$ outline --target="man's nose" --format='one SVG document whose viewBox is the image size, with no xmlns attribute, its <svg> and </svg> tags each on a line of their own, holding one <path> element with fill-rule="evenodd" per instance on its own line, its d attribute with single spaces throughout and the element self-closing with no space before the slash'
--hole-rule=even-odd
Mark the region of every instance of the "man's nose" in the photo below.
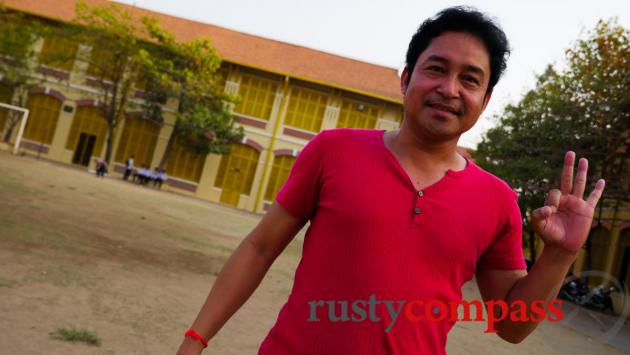
<svg viewBox="0 0 630 355">
<path fill-rule="evenodd" d="M 437 91 L 446 98 L 454 98 L 458 96 L 458 87 L 457 78 L 450 76 L 445 76 L 441 81 Z"/>
</svg>

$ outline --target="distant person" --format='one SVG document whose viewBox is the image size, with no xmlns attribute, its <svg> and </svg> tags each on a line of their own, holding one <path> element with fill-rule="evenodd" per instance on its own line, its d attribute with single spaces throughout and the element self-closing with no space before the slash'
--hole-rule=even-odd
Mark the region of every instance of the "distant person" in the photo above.
<svg viewBox="0 0 630 355">
<path fill-rule="evenodd" d="M 167 175 L 164 171 L 163 169 L 160 169 L 156 167 L 153 175 L 153 179 L 154 187 L 156 187 L 160 190 L 162 185 L 168 179 Z"/>
<path fill-rule="evenodd" d="M 146 165 L 137 170 L 136 174 L 138 178 L 138 181 L 140 185 L 147 185 L 148 183 L 152 178 L 153 174 L 148 165 Z"/>
<path fill-rule="evenodd" d="M 145 169 L 145 166 L 142 166 L 134 170 L 133 175 L 133 182 L 135 182 L 141 185 L 144 185 L 147 174 L 148 166 Z"/>
<path fill-rule="evenodd" d="M 106 161 L 101 159 L 98 159 L 96 163 L 96 176 L 99 177 L 103 178 L 108 172 L 108 165 Z"/>
<path fill-rule="evenodd" d="M 125 164 L 125 171 L 123 177 L 124 180 L 128 180 L 128 179 L 134 168 L 134 155 L 131 155 L 127 160 Z"/>
</svg>

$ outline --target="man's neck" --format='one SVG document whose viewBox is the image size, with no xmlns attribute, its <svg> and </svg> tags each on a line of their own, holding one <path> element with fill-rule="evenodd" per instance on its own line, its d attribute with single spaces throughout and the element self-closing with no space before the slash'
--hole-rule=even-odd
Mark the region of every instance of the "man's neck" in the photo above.
<svg viewBox="0 0 630 355">
<path fill-rule="evenodd" d="M 386 145 L 397 157 L 403 164 L 417 170 L 424 171 L 446 170 L 450 169 L 454 171 L 463 170 L 467 164 L 466 159 L 461 156 L 457 151 L 457 138 L 452 140 L 436 142 L 423 139 L 404 129 L 400 129 L 392 132 L 386 132 L 384 139 Z"/>
</svg>

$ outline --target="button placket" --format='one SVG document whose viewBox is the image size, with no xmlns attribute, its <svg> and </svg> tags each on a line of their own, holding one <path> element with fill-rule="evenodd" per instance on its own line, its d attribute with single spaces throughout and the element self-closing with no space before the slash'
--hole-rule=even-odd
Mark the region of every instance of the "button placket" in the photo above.
<svg viewBox="0 0 630 355">
<path fill-rule="evenodd" d="M 422 205 L 421 201 L 424 194 L 422 190 L 420 190 L 416 192 L 416 194 L 415 205 L 413 209 L 413 223 L 415 224 L 419 224 L 421 220 L 422 216 Z"/>
</svg>

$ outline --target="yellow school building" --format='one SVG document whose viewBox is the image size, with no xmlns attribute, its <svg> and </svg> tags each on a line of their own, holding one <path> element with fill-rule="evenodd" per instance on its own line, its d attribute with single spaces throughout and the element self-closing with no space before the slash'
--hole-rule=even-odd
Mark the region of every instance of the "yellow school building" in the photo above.
<svg viewBox="0 0 630 355">
<path fill-rule="evenodd" d="M 209 37 L 223 60 L 222 69 L 225 91 L 243 100 L 232 109 L 238 125 L 243 127 L 246 134 L 242 143 L 231 145 L 231 154 L 225 156 L 212 154 L 202 156 L 175 143 L 165 168 L 169 178 L 164 188 L 254 212 L 262 212 L 272 201 L 285 180 L 298 153 L 310 139 L 322 130 L 343 127 L 382 129 L 390 130 L 399 127 L 402 117 L 402 98 L 396 69 L 363 62 L 311 49 L 149 11 L 131 6 L 116 4 L 134 16 L 152 15 L 179 40 L 184 41 L 199 37 Z M 33 48 L 39 55 L 34 76 L 40 79 L 41 86 L 29 90 L 27 104 L 30 114 L 23 138 L 22 148 L 29 152 L 51 160 L 94 168 L 94 160 L 104 156 L 107 123 L 100 115 L 98 96 L 99 85 L 93 69 L 83 62 L 70 60 L 63 63 L 50 63 L 47 59 L 62 51 L 69 54 L 89 50 L 93 56 L 105 56 L 98 48 L 85 45 L 73 47 L 52 38 L 44 38 Z M 111 171 L 121 173 L 124 169 L 124 162 L 133 154 L 136 167 L 146 166 L 152 169 L 158 165 L 162 157 L 175 120 L 173 109 L 177 103 L 167 102 L 165 121 L 162 126 L 141 118 L 138 112 L 129 112 L 114 133 Z M 38 0 L 34 1 L 6 1 L 6 7 L 50 21 L 71 21 L 74 17 L 75 0 Z M 14 93 L 6 86 L 0 86 L 0 102 L 7 102 Z M 132 94 L 139 107 L 143 94 L 140 87 Z M 0 130 L 6 129 L 4 113 L 0 118 Z M 105 1 L 90 1 L 96 4 L 105 4 Z"/>
</svg>

